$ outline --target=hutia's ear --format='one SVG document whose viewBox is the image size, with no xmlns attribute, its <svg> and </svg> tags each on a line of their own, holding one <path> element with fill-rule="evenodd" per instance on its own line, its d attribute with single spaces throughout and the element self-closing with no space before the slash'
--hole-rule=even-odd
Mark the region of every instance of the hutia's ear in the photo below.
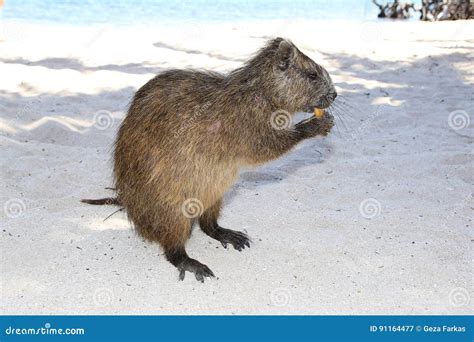
<svg viewBox="0 0 474 342">
<path fill-rule="evenodd" d="M 283 71 L 287 69 L 292 61 L 295 53 L 295 50 L 293 44 L 287 40 L 282 40 L 279 45 L 278 48 L 276 56 L 276 61 L 277 67 L 278 69 Z"/>
</svg>

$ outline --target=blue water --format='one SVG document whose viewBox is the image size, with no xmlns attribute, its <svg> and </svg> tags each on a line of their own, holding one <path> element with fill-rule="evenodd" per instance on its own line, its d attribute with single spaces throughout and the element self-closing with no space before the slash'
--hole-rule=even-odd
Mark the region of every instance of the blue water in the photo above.
<svg viewBox="0 0 474 342">
<path fill-rule="evenodd" d="M 256 0 L 252 1 L 226 0 L 219 1 L 215 0 L 174 1 L 170 0 L 100 0 L 5 0 L 5 5 L 1 13 L 2 18 L 53 23 L 62 23 L 82 25 L 86 24 L 101 24 L 105 23 L 119 25 L 163 23 L 174 21 L 225 21 L 248 20 L 283 19 L 309 19 L 328 20 L 332 19 L 355 20 L 376 20 L 377 9 L 370 0 Z"/>
</svg>

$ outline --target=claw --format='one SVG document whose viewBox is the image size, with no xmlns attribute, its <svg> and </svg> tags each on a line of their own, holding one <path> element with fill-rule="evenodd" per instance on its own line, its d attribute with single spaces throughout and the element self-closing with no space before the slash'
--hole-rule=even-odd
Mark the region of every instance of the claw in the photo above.
<svg viewBox="0 0 474 342">
<path fill-rule="evenodd" d="M 227 229 L 220 227 L 218 227 L 213 233 L 208 235 L 221 242 L 222 246 L 227 249 L 228 244 L 231 244 L 236 250 L 241 251 L 246 247 L 250 247 L 250 240 L 248 236 L 244 233 Z"/>
<path fill-rule="evenodd" d="M 179 276 L 179 280 L 184 280 L 186 271 L 194 273 L 195 277 L 198 281 L 203 282 L 205 277 L 215 277 L 213 272 L 205 265 L 194 259 L 188 258 L 179 265 L 178 268 L 180 272 Z"/>
</svg>

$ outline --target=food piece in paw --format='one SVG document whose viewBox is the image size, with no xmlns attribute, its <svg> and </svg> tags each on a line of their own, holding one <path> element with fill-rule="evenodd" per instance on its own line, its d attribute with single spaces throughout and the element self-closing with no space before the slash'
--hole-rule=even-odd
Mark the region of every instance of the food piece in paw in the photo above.
<svg viewBox="0 0 474 342">
<path fill-rule="evenodd" d="M 318 119 L 322 117 L 323 116 L 325 112 L 324 109 L 315 108 L 314 110 L 314 114 Z"/>
</svg>

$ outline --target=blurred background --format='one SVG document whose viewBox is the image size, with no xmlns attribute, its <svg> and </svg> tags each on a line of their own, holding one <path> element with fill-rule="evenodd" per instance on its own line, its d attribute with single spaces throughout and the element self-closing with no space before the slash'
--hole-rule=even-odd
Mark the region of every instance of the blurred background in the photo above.
<svg viewBox="0 0 474 342">
<path fill-rule="evenodd" d="M 378 8 L 369 0 L 340 0 L 336 1 L 326 0 L 263 0 L 249 1 L 227 0 L 218 1 L 214 0 L 180 1 L 155 0 L 119 1 L 108 0 L 100 1 L 88 0 L 84 1 L 32 0 L 6 0 L 2 14 L 3 18 L 76 24 L 88 24 L 105 23 L 117 25 L 135 25 L 173 21 L 225 21 L 271 19 L 347 19 L 351 20 L 376 19 Z"/>
</svg>

